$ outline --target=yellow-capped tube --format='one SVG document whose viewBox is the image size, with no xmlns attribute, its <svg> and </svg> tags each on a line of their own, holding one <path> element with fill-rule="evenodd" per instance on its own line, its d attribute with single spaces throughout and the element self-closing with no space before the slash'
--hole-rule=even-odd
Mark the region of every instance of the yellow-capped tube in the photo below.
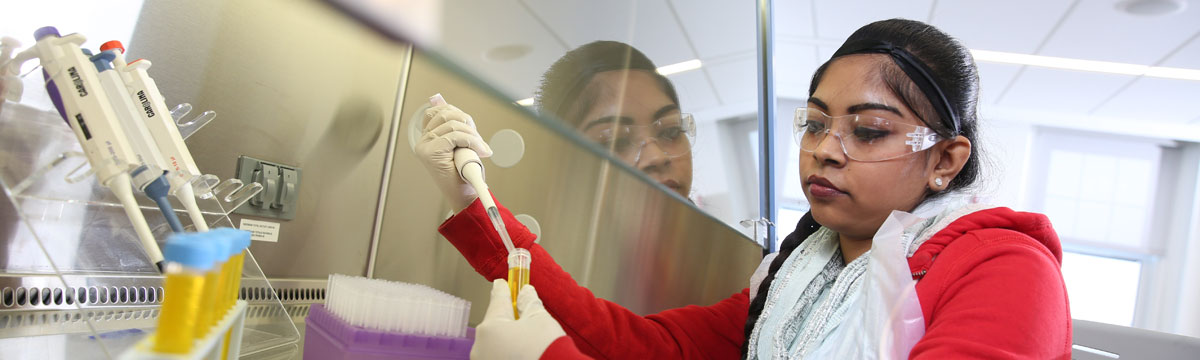
<svg viewBox="0 0 1200 360">
<path fill-rule="evenodd" d="M 211 311 L 200 306 L 204 297 L 205 275 L 212 270 L 217 254 L 217 249 L 206 239 L 190 234 L 171 235 L 164 248 L 165 296 L 161 310 L 153 346 L 155 352 L 178 354 L 185 354 L 190 352 L 195 343 L 197 322 L 205 316 L 206 311 Z"/>
</svg>

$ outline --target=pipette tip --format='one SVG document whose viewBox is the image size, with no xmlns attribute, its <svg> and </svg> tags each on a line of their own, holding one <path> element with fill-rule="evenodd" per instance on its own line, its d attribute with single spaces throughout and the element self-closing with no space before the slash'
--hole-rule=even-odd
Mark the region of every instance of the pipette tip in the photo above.
<svg viewBox="0 0 1200 360">
<path fill-rule="evenodd" d="M 500 236 L 504 244 L 507 251 L 511 253 L 515 250 L 515 246 L 513 244 L 498 210 L 494 205 L 486 209 L 486 211 L 497 232 Z"/>
</svg>

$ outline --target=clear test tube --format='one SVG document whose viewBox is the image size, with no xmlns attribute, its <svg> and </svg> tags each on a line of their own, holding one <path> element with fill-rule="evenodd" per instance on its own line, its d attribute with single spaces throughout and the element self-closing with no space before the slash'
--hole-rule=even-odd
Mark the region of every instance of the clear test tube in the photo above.
<svg viewBox="0 0 1200 360">
<path fill-rule="evenodd" d="M 207 310 L 200 305 L 204 297 L 205 277 L 206 273 L 211 272 L 216 255 L 216 249 L 208 242 L 190 235 L 175 235 L 168 239 L 164 250 L 165 296 L 158 321 L 153 348 L 155 352 L 178 354 L 190 353 L 195 342 L 195 331 L 197 321 L 207 316 Z"/>
<path fill-rule="evenodd" d="M 509 285 L 515 319 L 519 319 L 519 314 L 517 309 L 516 300 L 520 289 L 529 282 L 531 259 L 531 253 L 526 249 L 520 248 L 516 248 L 509 253 L 507 261 L 508 263 L 508 276 L 507 280 Z"/>
</svg>

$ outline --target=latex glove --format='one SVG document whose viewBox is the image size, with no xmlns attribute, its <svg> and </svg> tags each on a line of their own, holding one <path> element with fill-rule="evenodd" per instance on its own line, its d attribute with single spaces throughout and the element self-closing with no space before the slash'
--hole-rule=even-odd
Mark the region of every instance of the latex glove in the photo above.
<svg viewBox="0 0 1200 360">
<path fill-rule="evenodd" d="M 517 307 L 520 314 L 520 320 L 514 320 L 514 316 L 508 283 L 503 279 L 498 279 L 493 282 L 490 302 L 482 322 L 477 326 L 475 341 L 470 354 L 470 359 L 538 359 L 553 341 L 566 334 L 554 318 L 547 312 L 532 285 L 525 285 L 518 294 Z"/>
<path fill-rule="evenodd" d="M 471 116 L 449 103 L 431 107 L 425 111 L 422 121 L 424 122 L 424 133 L 415 148 L 416 156 L 426 168 L 439 188 L 456 212 L 467 207 L 478 195 L 473 188 L 464 182 L 455 167 L 452 152 L 457 148 L 471 148 L 482 158 L 492 156 L 492 150 L 475 129 L 475 124 Z"/>
</svg>

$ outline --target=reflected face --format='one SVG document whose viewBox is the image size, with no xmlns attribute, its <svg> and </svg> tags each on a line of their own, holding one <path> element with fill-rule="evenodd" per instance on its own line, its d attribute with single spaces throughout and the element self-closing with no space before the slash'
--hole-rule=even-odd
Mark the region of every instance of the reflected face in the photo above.
<svg viewBox="0 0 1200 360">
<path fill-rule="evenodd" d="M 692 182 L 692 166 L 691 143 L 680 127 L 691 120 L 683 117 L 678 106 L 663 90 L 657 78 L 643 70 L 619 70 L 596 73 L 583 91 L 580 103 L 588 103 L 589 107 L 578 122 L 577 129 L 590 139 L 606 147 L 616 156 L 686 198 L 689 194 Z"/>
<path fill-rule="evenodd" d="M 893 210 L 911 211 L 925 196 L 927 175 L 932 168 L 929 150 L 879 162 L 863 162 L 851 159 L 845 154 L 837 136 L 826 136 L 812 152 L 801 151 L 799 168 L 805 196 L 810 202 L 814 220 L 844 236 L 856 239 L 870 239 Z M 854 114 L 876 117 L 897 123 L 925 126 L 922 122 L 886 84 L 880 76 L 880 67 L 887 58 L 883 55 L 852 55 L 839 58 L 829 65 L 807 106 L 833 116 Z"/>
</svg>

